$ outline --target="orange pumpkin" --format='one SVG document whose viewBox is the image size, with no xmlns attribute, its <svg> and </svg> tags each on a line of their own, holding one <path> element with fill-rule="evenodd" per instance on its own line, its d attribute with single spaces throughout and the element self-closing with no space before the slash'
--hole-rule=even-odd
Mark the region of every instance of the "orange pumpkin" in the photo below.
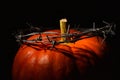
<svg viewBox="0 0 120 80">
<path fill-rule="evenodd" d="M 103 57 L 103 55 L 106 50 L 106 46 L 105 42 L 104 42 L 101 47 L 101 41 L 104 40 L 100 37 L 93 37 L 87 38 L 73 42 L 69 42 L 54 44 L 56 45 L 51 44 L 48 38 L 50 38 L 50 40 L 54 40 L 59 41 L 62 39 L 58 37 L 58 38 L 53 39 L 55 38 L 50 36 L 60 36 L 57 34 L 42 34 L 41 36 L 45 38 L 42 39 L 42 42 L 26 43 L 23 44 L 18 51 L 15 57 L 12 70 L 12 76 L 13 80 L 76 80 L 80 79 L 80 75 L 84 75 L 90 67 L 95 65 L 98 60 Z M 28 38 L 27 40 L 33 40 L 39 37 L 40 36 L 39 33 Z M 60 30 L 51 30 L 45 32 L 51 32 L 49 31 L 60 33 Z M 70 33 L 72 33 L 77 32 L 77 31 L 73 29 L 69 29 Z M 48 36 L 50 37 L 46 37 L 47 36 Z M 70 39 L 69 37 L 68 39 Z"/>
</svg>

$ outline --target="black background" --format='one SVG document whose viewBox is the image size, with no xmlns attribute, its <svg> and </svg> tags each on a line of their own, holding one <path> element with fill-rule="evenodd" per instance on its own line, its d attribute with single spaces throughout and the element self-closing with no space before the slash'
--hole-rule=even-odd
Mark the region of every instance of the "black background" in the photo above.
<svg viewBox="0 0 120 80">
<path fill-rule="evenodd" d="M 33 25 L 34 26 L 41 26 L 53 28 L 59 27 L 59 20 L 62 18 L 67 18 L 69 23 L 72 24 L 79 24 L 84 27 L 92 27 L 92 22 L 96 21 L 97 25 L 101 24 L 103 20 L 107 21 L 108 22 L 114 22 L 117 26 L 116 31 L 116 35 L 113 37 L 109 39 L 109 45 L 112 46 L 111 51 L 103 62 L 100 69 L 98 71 L 99 75 L 96 75 L 94 76 L 98 78 L 96 79 L 103 79 L 101 80 L 108 79 L 106 80 L 110 79 L 114 80 L 116 75 L 116 78 L 118 78 L 117 76 L 119 72 L 119 67 L 118 65 L 120 60 L 119 59 L 119 44 L 120 46 L 119 39 L 119 32 L 120 34 L 119 26 L 120 24 L 119 19 L 120 21 L 119 3 L 114 1 L 90 1 L 92 0 L 87 1 L 83 0 L 85 1 L 77 1 L 79 2 L 73 1 L 74 2 L 68 1 L 51 1 L 37 2 L 27 1 L 29 2 L 20 1 L 14 2 L 16 1 L 3 2 L 1 6 L 0 16 L 1 21 L 0 30 L 1 36 L 0 40 L 1 44 L 0 51 L 0 59 L 1 59 L 0 63 L 1 67 L 0 74 L 2 79 L 0 80 L 11 80 L 11 71 L 13 60 L 19 46 L 15 40 L 14 36 L 11 34 L 13 33 L 17 30 L 21 28 L 25 28 L 27 22 Z"/>
</svg>

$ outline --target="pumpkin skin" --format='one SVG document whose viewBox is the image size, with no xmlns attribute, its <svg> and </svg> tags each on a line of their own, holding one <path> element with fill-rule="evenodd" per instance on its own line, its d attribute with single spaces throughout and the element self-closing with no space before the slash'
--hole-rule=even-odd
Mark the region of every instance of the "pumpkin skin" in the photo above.
<svg viewBox="0 0 120 80">
<path fill-rule="evenodd" d="M 49 44 L 44 45 L 40 43 L 34 43 L 38 45 L 29 45 L 23 44 L 19 49 L 15 57 L 13 64 L 12 72 L 12 76 L 13 80 L 79 80 L 82 74 L 83 75 L 86 73 L 90 66 L 94 66 L 98 60 L 102 58 L 106 49 L 106 43 L 104 42 L 101 47 L 101 44 L 102 38 L 100 37 L 97 38 L 96 36 L 94 37 L 87 38 L 85 39 L 79 40 L 73 43 L 62 43 L 54 46 L 54 48 L 49 48 L 53 45 Z M 35 39 L 40 35 L 34 35 L 27 39 L 30 40 Z M 70 33 L 77 32 L 76 30 L 70 29 Z M 60 30 L 49 30 L 55 32 L 60 32 Z M 47 36 L 55 36 L 55 34 L 50 34 Z M 43 43 L 48 39 L 45 39 L 47 38 L 43 39 Z M 44 37 L 47 35 L 43 34 L 42 36 Z M 61 38 L 56 39 L 59 41 L 60 39 Z"/>
</svg>

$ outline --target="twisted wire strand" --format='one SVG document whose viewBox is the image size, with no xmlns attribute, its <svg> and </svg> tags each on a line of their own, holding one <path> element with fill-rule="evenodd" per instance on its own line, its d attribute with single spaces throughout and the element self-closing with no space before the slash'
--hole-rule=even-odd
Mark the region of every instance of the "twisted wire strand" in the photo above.
<svg viewBox="0 0 120 80">
<path fill-rule="evenodd" d="M 102 42 L 103 43 L 104 42 L 106 38 L 108 33 L 113 32 L 114 32 L 112 29 L 113 26 L 114 28 L 114 25 L 111 25 L 107 23 L 107 25 L 103 27 L 99 28 L 95 28 L 95 25 L 93 25 L 93 28 L 88 29 L 82 32 L 78 31 L 79 32 L 69 33 L 70 28 L 69 30 L 70 27 L 68 26 L 69 27 L 66 34 L 61 35 L 60 33 L 56 32 L 48 31 L 50 32 L 33 32 L 28 34 L 22 35 L 21 34 L 17 35 L 16 36 L 16 40 L 17 42 L 28 43 L 39 43 L 48 44 L 49 43 L 53 45 L 54 46 L 56 44 L 68 42 L 75 42 L 75 41 L 83 39 L 88 38 L 95 36 L 100 36 L 102 34 L 104 38 Z M 54 37 L 54 39 L 57 38 L 61 38 L 62 37 L 67 37 L 72 38 L 72 39 L 64 41 L 60 41 L 52 40 Z M 29 37 L 37 34 L 41 36 L 38 36 L 40 37 L 32 40 L 28 40 L 24 38 L 26 37 Z M 47 36 L 47 34 L 57 34 L 54 36 Z M 44 34 L 46 34 L 46 37 L 42 37 L 41 35 Z M 85 36 L 87 37 L 82 38 L 80 37 Z M 104 23 L 106 23 L 105 21 Z M 44 42 L 43 40 L 44 38 Z M 112 33 L 111 34 L 112 36 Z"/>
</svg>

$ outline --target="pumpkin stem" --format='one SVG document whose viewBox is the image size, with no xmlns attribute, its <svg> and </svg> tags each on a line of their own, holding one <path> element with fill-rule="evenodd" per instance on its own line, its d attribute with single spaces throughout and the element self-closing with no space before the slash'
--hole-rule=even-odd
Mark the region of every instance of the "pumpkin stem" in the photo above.
<svg viewBox="0 0 120 80">
<path fill-rule="evenodd" d="M 67 32 L 66 28 L 67 24 L 67 19 L 65 18 L 61 19 L 60 20 L 60 25 L 61 35 L 65 35 Z M 66 39 L 66 37 L 61 37 L 61 41 L 65 41 Z"/>
</svg>

